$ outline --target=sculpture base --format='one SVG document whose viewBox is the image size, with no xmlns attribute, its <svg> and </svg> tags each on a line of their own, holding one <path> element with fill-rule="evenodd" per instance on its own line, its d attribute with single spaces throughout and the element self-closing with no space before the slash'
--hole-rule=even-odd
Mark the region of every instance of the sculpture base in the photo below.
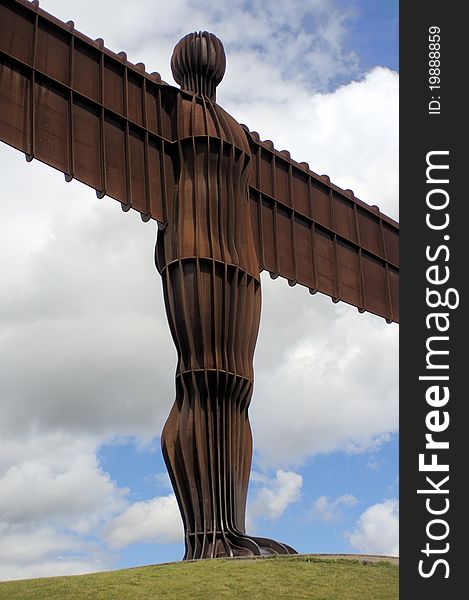
<svg viewBox="0 0 469 600">
<path fill-rule="evenodd" d="M 184 557 L 184 560 L 188 560 L 212 558 L 223 558 L 265 556 L 293 554 L 298 554 L 295 550 L 286 544 L 267 538 L 252 536 L 238 532 L 216 532 L 215 534 L 209 532 L 198 534 L 188 534 L 190 541 L 186 546 L 189 550 Z"/>
</svg>

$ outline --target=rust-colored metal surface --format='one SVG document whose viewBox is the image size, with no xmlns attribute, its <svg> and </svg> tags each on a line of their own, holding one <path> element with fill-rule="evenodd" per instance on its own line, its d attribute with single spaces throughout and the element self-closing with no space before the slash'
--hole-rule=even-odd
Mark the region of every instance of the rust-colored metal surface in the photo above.
<svg viewBox="0 0 469 600">
<path fill-rule="evenodd" d="M 186 92 L 164 84 L 158 74 L 147 74 L 143 64 L 132 65 L 123 53 L 117 55 L 103 47 L 102 40 L 92 40 L 75 30 L 72 23 L 64 24 L 27 0 L 0 0 L 0 139 L 25 153 L 28 159 L 36 158 L 64 172 L 67 180 L 75 178 L 96 189 L 99 197 L 107 195 L 120 201 L 124 210 L 132 208 L 140 212 L 144 221 L 152 218 L 163 224 L 167 222 L 168 203 L 172 201 L 179 158 L 177 123 L 178 103 L 192 99 L 179 70 L 178 59 L 174 63 L 176 80 L 185 86 Z M 352 192 L 331 184 L 328 177 L 314 174 L 305 163 L 296 163 L 286 151 L 277 152 L 270 141 L 261 142 L 258 135 L 244 127 L 248 139 L 251 168 L 249 183 L 252 223 L 260 269 L 285 278 L 293 285 L 297 283 L 330 296 L 335 301 L 343 301 L 392 321 L 399 322 L 399 266 L 398 223 L 354 197 Z M 214 65 L 214 81 L 219 81 L 221 65 Z M 211 138 L 221 140 L 219 131 L 210 131 Z M 214 90 L 195 90 L 210 96 Z"/>
<path fill-rule="evenodd" d="M 62 23 L 32 3 L 18 0 L 0 0 L 0 139 L 25 153 L 28 160 L 35 158 L 63 172 L 69 182 L 73 177 L 94 188 L 99 198 L 107 195 L 120 201 L 125 211 L 132 207 L 140 212 L 144 221 L 153 218 L 161 222 L 166 221 L 166 206 L 174 188 L 172 158 L 173 120 L 172 115 L 179 91 L 162 83 L 160 76 L 145 73 L 144 65 L 133 65 L 127 61 L 124 53 L 117 55 L 104 48 L 101 40 L 93 41 L 75 30 L 72 22 Z"/>
<path fill-rule="evenodd" d="M 314 174 L 305 163 L 296 163 L 285 150 L 280 152 L 238 123 L 216 103 L 216 88 L 226 70 L 222 42 L 207 32 L 188 34 L 177 44 L 170 64 L 181 91 L 162 82 L 159 76 L 146 74 L 144 65 L 134 65 L 103 47 L 102 41 L 90 39 L 25 0 L 0 0 L 0 139 L 25 153 L 28 160 L 38 159 L 64 172 L 67 181 L 76 178 L 94 188 L 100 198 L 106 194 L 120 201 L 124 210 L 137 209 L 145 221 L 153 218 L 161 224 L 154 258 L 162 279 L 167 316 L 177 352 L 176 399 L 162 434 L 163 453 L 183 518 L 187 558 L 294 553 L 289 545 L 245 534 L 246 497 L 251 464 L 252 442 L 248 413 L 253 387 L 253 356 L 257 338 L 261 307 L 261 270 L 308 287 L 312 293 L 321 292 L 392 321 L 398 321 L 398 223 L 329 182 L 329 177 Z"/>
<path fill-rule="evenodd" d="M 252 440 L 248 414 L 253 388 L 253 356 L 257 338 L 261 307 L 261 290 L 258 258 L 252 232 L 248 189 L 250 162 L 249 142 L 242 127 L 215 102 L 215 87 L 224 74 L 225 57 L 223 47 L 215 35 L 204 33 L 186 35 L 175 48 L 171 65 L 176 79 L 182 81 L 187 90 L 196 94 L 188 98 L 181 97 L 178 107 L 177 147 L 180 159 L 177 192 L 168 217 L 168 226 L 158 233 L 156 263 L 162 277 L 166 310 L 173 339 L 177 349 L 176 399 L 162 434 L 162 449 L 184 522 L 186 541 L 186 558 L 294 553 L 293 549 L 276 541 L 249 536 L 245 532 L 245 512 L 252 451 Z"/>
<path fill-rule="evenodd" d="M 344 190 L 332 184 L 327 175 L 320 176 L 311 171 L 306 163 L 295 163 L 287 151 L 277 152 L 270 141 L 260 141 L 257 132 L 250 132 L 245 128 L 249 139 L 252 161 L 250 183 L 251 214 L 260 267 L 269 271 L 272 277 L 283 276 L 292 285 L 298 283 L 309 288 L 311 293 L 321 292 L 330 296 L 334 302 L 343 301 L 355 306 L 362 312 L 367 311 L 383 317 L 390 322 L 399 322 L 399 224 L 381 213 L 377 207 L 371 207 L 356 198 L 351 190 Z"/>
</svg>

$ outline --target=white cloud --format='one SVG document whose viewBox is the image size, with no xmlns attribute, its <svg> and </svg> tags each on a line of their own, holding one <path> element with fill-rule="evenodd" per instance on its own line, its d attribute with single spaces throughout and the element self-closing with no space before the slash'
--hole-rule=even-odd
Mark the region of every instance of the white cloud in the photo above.
<svg viewBox="0 0 469 600">
<path fill-rule="evenodd" d="M 86 448 L 75 440 L 66 440 L 65 436 L 61 436 L 63 441 L 71 442 L 69 447 L 55 447 L 60 454 L 60 461 L 39 455 L 41 440 L 35 439 L 35 455 L 22 460 L 17 456 L 15 463 L 5 470 L 0 479 L 0 519 L 11 524 L 42 521 L 53 518 L 57 522 L 66 521 L 72 529 L 74 519 L 83 519 L 86 514 L 95 517 L 97 512 L 103 516 L 117 511 L 122 505 L 122 497 L 127 493 L 127 489 L 117 489 L 107 473 L 102 472 L 97 463 L 94 445 Z M 83 530 L 83 522 L 78 529 Z"/>
<path fill-rule="evenodd" d="M 79 539 L 75 536 L 58 532 L 54 527 L 24 526 L 9 527 L 0 523 L 0 580 L 18 579 L 56 575 L 65 575 L 78 574 L 107 569 L 111 567 L 110 561 L 96 545 Z"/>
<path fill-rule="evenodd" d="M 76 526 L 83 532 L 85 518 L 95 521 L 99 514 L 99 519 L 103 519 L 121 509 L 124 503 L 123 499 L 128 490 L 116 486 L 111 480 L 108 474 L 101 470 L 96 458 L 96 447 L 92 440 L 73 438 L 69 435 L 57 433 L 58 434 L 30 436 L 25 447 L 16 440 L 6 437 L 2 440 L 2 447 L 5 451 L 0 472 L 0 521 L 10 525 L 23 523 L 44 523 L 52 519 L 56 522 L 66 522 L 72 530 L 76 520 L 82 523 Z"/>
<path fill-rule="evenodd" d="M 77 28 L 91 37 L 103 37 L 107 47 L 116 52 L 126 50 L 132 62 L 144 61 L 149 71 L 158 70 L 166 81 L 173 82 L 168 63 L 174 46 L 183 35 L 194 30 L 209 30 L 219 36 L 226 46 L 230 71 L 240 49 L 250 54 L 248 64 L 253 62 L 259 75 L 265 68 L 272 72 L 272 66 L 286 80 L 296 79 L 309 89 L 325 89 L 336 79 L 347 81 L 359 72 L 359 60 L 356 54 L 343 48 L 348 34 L 346 23 L 351 14 L 332 0 L 290 0 L 287 9 L 278 2 L 255 2 L 207 0 L 177 0 L 170 2 L 156 3 L 151 0 L 140 0 L 138 4 L 130 4 L 124 0 L 102 0 L 97 4 L 87 0 L 77 3 L 72 0 L 43 0 L 40 6 L 65 21 L 73 19 Z M 235 68 L 225 78 L 241 91 L 252 93 L 247 79 L 234 79 Z M 267 90 L 270 83 L 266 80 Z M 112 21 L 107 17 L 113 15 Z"/>
<path fill-rule="evenodd" d="M 358 440 L 351 441 L 344 444 L 344 450 L 350 454 L 362 454 L 365 452 L 372 452 L 380 449 L 384 445 L 392 439 L 392 435 L 386 432 L 382 434 L 365 436 Z M 394 427 L 390 428 L 394 430 Z"/>
<path fill-rule="evenodd" d="M 31 432 L 24 445 L 15 436 L 2 439 L 2 455 L 0 463 L 0 579 L 9 579 L 89 572 L 112 568 L 115 558 L 110 550 L 123 547 L 129 543 L 153 539 L 160 542 L 180 541 L 182 536 L 181 521 L 174 495 L 128 505 L 128 489 L 118 487 L 101 468 L 96 457 L 96 440 L 66 433 L 41 434 Z M 99 532 L 103 532 L 103 539 L 108 545 L 99 542 Z"/>
<path fill-rule="evenodd" d="M 166 543 L 182 541 L 183 535 L 182 522 L 174 493 L 170 495 L 137 502 L 126 508 L 124 512 L 113 519 L 102 534 L 104 539 L 111 548 L 122 548 L 130 544 L 140 542 L 155 542 Z"/>
<path fill-rule="evenodd" d="M 0 566 L 0 580 L 5 581 L 23 579 L 57 576 L 62 576 L 79 575 L 89 573 L 105 571 L 111 569 L 112 563 L 102 559 L 98 556 L 72 557 L 58 555 L 54 558 L 50 559 L 43 557 L 38 562 L 23 564 L 7 561 Z M 13 538 L 9 541 L 13 544 L 17 544 L 21 543 L 18 539 Z"/>
<path fill-rule="evenodd" d="M 151 474 L 146 477 L 146 481 L 154 481 L 160 489 L 165 490 L 173 490 L 170 478 L 167 471 L 155 474 Z"/>
<path fill-rule="evenodd" d="M 42 527 L 35 530 L 24 527 L 7 528 L 4 524 L 0 526 L 1 535 L 0 538 L 0 564 L 11 561 L 23 563 L 29 563 L 40 560 L 52 553 L 57 553 L 65 551 L 79 551 L 83 548 L 83 544 L 71 536 L 59 534 L 52 528 L 48 528 Z"/>
<path fill-rule="evenodd" d="M 362 514 L 358 520 L 356 529 L 352 532 L 345 536 L 353 547 L 363 553 L 393 556 L 399 556 L 399 504 L 397 500 L 391 499 L 374 505 L 370 507 Z"/>
<path fill-rule="evenodd" d="M 105 524 L 124 507 L 127 489 L 118 487 L 100 467 L 96 457 L 96 441 L 91 438 L 75 436 L 63 432 L 45 433 L 30 430 L 26 435 L 2 435 L 2 455 L 0 459 L 0 579 L 9 579 L 45 576 L 53 574 L 74 574 L 99 570 L 112 567 L 112 557 L 92 540 L 96 530 Z"/>
<path fill-rule="evenodd" d="M 256 449 L 265 466 L 297 464 L 314 454 L 340 450 L 352 452 L 374 449 L 388 439 L 388 433 L 398 431 L 397 381 L 397 325 L 389 326 L 383 321 L 368 315 L 357 316 L 357 311 L 347 306 L 333 312 L 330 301 L 318 295 L 313 301 L 305 290 L 289 287 L 264 278 L 264 313 L 256 358 L 257 378 L 251 411 Z M 295 311 L 290 310 L 294 301 Z"/>
<path fill-rule="evenodd" d="M 10 257 L 4 266 L 7 276 L 0 294 L 0 319 L 3 325 L 0 340 L 1 369 L 0 390 L 3 408 L 0 425 L 10 432 L 23 431 L 33 424 L 42 430 L 56 431 L 61 428 L 71 431 L 109 435 L 140 435 L 148 439 L 160 431 L 173 400 L 173 374 L 176 355 L 165 319 L 160 282 L 153 263 L 155 226 L 142 224 L 137 214 L 124 215 L 117 204 L 107 200 L 100 205 L 90 191 L 78 185 L 66 187 L 71 193 L 68 199 L 61 198 L 64 183 L 57 173 L 34 162 L 31 176 L 47 193 L 31 194 L 27 177 L 23 197 L 30 210 L 23 213 L 21 222 L 36 222 L 35 215 L 42 213 L 36 205 L 44 200 L 46 217 L 28 246 L 29 227 L 24 232 L 16 221 L 15 206 L 23 188 L 13 176 L 5 184 L 4 197 L 7 217 L 0 228 L 8 232 L 15 227 L 19 235 L 1 238 L 1 255 Z M 19 170 L 20 156 L 8 150 L 1 165 L 11 173 Z M 13 214 L 13 223 L 9 222 L 8 214 Z"/>
<path fill-rule="evenodd" d="M 261 517 L 275 520 L 279 518 L 290 504 L 297 502 L 301 496 L 301 490 L 303 483 L 303 478 L 300 474 L 290 471 L 278 470 L 274 479 L 268 479 L 267 477 L 257 478 L 258 481 L 262 481 L 265 484 L 257 492 L 253 501 L 249 504 L 248 509 L 250 518 Z"/>
<path fill-rule="evenodd" d="M 346 494 L 333 499 L 332 499 L 324 495 L 319 497 L 314 503 L 311 513 L 313 517 L 326 522 L 333 522 L 339 520 L 343 515 L 343 509 L 349 507 L 355 506 L 358 502 L 357 498 L 354 495 Z"/>
<path fill-rule="evenodd" d="M 260 133 L 261 139 L 271 139 L 278 150 L 287 148 L 295 160 L 308 162 L 312 170 L 319 174 L 327 174 L 336 185 L 353 190 L 356 196 L 369 204 L 379 205 L 381 211 L 396 219 L 398 218 L 398 100 L 399 78 L 397 73 L 382 67 L 376 67 L 361 78 L 328 93 L 313 94 L 296 82 L 289 82 L 287 87 L 277 73 L 263 70 L 259 73 L 254 66 L 246 65 L 247 57 L 238 57 L 239 65 L 234 65 L 238 78 L 247 77 L 252 70 L 252 86 L 259 85 L 259 89 L 265 89 L 264 80 L 269 79 L 269 91 L 261 98 L 245 96 L 243 100 L 232 94 L 226 94 L 225 107 L 239 120 Z"/>
</svg>

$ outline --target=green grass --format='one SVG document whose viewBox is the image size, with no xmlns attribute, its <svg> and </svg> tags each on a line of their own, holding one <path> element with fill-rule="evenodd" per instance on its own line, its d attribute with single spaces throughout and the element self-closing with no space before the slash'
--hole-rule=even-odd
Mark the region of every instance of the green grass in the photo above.
<svg viewBox="0 0 469 600">
<path fill-rule="evenodd" d="M 95 600 L 182 599 L 215 600 L 219 598 L 255 600 L 398 600 L 398 567 L 388 562 L 366 563 L 362 561 L 341 559 L 337 560 L 303 556 L 248 560 L 220 560 L 176 563 L 85 575 L 24 580 L 0 583 L 0 600 L 72 600 L 91 599 Z"/>
</svg>

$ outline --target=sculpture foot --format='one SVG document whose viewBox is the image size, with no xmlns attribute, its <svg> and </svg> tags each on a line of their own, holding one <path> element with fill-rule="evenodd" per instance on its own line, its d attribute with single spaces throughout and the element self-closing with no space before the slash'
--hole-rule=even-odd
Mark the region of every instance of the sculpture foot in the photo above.
<svg viewBox="0 0 469 600">
<path fill-rule="evenodd" d="M 184 560 L 210 558 L 221 558 L 265 556 L 292 554 L 298 554 L 293 548 L 286 544 L 267 538 L 252 536 L 238 532 L 229 531 L 231 532 L 218 532 L 214 535 L 210 533 L 203 534 L 189 535 L 190 542 L 189 542 Z"/>
</svg>

